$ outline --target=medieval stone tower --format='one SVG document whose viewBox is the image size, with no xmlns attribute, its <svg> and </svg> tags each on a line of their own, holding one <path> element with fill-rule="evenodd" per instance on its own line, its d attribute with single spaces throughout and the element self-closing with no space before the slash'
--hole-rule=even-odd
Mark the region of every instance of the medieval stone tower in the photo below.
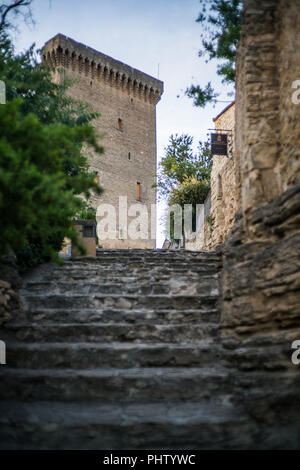
<svg viewBox="0 0 300 470">
<path fill-rule="evenodd" d="M 155 191 L 151 187 L 155 180 L 156 164 L 156 106 L 163 92 L 163 82 L 63 35 L 59 34 L 47 42 L 43 49 L 43 60 L 48 62 L 52 68 L 55 80 L 60 80 L 67 76 L 74 80 L 69 92 L 72 97 L 90 103 L 95 111 L 102 115 L 93 123 L 102 137 L 101 142 L 105 149 L 105 155 L 96 155 L 90 151 L 88 153 L 91 169 L 98 173 L 99 182 L 106 190 L 100 198 L 94 196 L 91 201 L 96 208 L 100 204 L 112 204 L 116 211 L 116 230 L 114 239 L 99 240 L 104 248 L 154 248 L 153 229 L 151 239 L 151 204 L 152 206 L 152 224 L 155 223 Z M 146 237 L 135 239 L 128 238 L 125 214 L 126 208 L 122 210 L 119 218 L 119 196 L 127 197 L 128 208 L 133 204 L 137 205 L 128 218 L 128 223 L 140 214 L 134 210 L 146 205 L 149 217 Z M 64 71 L 59 74 L 59 69 Z"/>
</svg>

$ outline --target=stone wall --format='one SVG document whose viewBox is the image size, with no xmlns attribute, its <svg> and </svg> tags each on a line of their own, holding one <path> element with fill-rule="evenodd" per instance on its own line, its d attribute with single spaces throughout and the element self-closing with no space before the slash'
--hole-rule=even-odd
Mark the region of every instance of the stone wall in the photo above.
<svg viewBox="0 0 300 470">
<path fill-rule="evenodd" d="M 154 182 L 154 176 L 156 172 L 156 105 L 160 98 L 163 91 L 163 83 L 160 81 L 71 39 L 59 34 L 45 44 L 43 51 L 43 59 L 50 64 L 55 72 L 54 76 L 56 80 L 63 80 L 67 76 L 75 81 L 69 91 L 72 97 L 82 100 L 92 105 L 93 109 L 102 115 L 94 123 L 97 131 L 102 138 L 100 142 L 104 147 L 105 155 L 97 155 L 89 149 L 86 153 L 90 161 L 91 169 L 97 171 L 100 184 L 104 187 L 105 193 L 99 197 L 95 195 L 92 199 L 93 204 L 96 208 L 99 203 L 111 204 L 116 208 L 117 231 L 115 240 L 99 240 L 100 244 L 106 248 L 153 248 L 155 242 L 150 236 L 150 223 L 147 240 L 130 240 L 123 236 L 127 231 L 124 223 L 119 224 L 119 196 L 128 196 L 128 207 L 133 204 L 139 206 L 146 205 L 150 217 L 151 205 L 155 205 L 155 190 L 151 187 Z M 140 183 L 140 200 L 137 202 L 137 183 Z M 62 67 L 62 73 L 57 72 Z M 129 221 L 135 217 L 129 217 Z"/>
<path fill-rule="evenodd" d="M 236 192 L 235 163 L 234 157 L 235 151 L 234 137 L 235 121 L 235 103 L 233 102 L 228 106 L 214 119 L 215 129 L 228 135 L 228 156 L 217 155 L 213 155 L 213 162 L 211 176 L 211 207 L 209 213 L 204 216 L 204 224 L 201 224 L 200 229 L 193 240 L 186 242 L 185 247 L 190 250 L 200 250 L 204 249 L 209 250 L 214 249 L 224 242 L 233 225 L 235 213 L 237 209 L 237 204 L 238 198 Z M 224 130 L 232 132 L 223 132 Z"/>
<path fill-rule="evenodd" d="M 223 297 L 222 312 L 222 339 L 224 348 L 223 357 L 226 363 L 237 370 L 234 381 L 236 389 L 235 400 L 243 402 L 251 416 L 267 427 L 266 436 L 266 447 L 283 447 L 294 446 L 299 434 L 299 367 L 291 362 L 293 340 L 300 339 L 300 184 L 299 164 L 300 144 L 299 136 L 300 106 L 292 103 L 292 82 L 299 78 L 299 41 L 300 1 L 275 1 L 245 0 L 244 5 L 244 20 L 237 58 L 236 133 L 236 150 L 235 154 L 237 198 L 239 209 L 234 226 L 224 245 L 222 284 Z"/>
<path fill-rule="evenodd" d="M 292 83 L 297 77 L 295 64 L 298 56 L 296 50 L 290 46 L 294 40 L 296 45 L 300 39 L 300 33 L 293 23 L 300 15 L 295 9 L 295 5 L 300 6 L 300 2 L 272 1 L 261 3 L 255 0 L 245 1 L 245 10 L 242 39 L 238 49 L 237 70 L 236 144 L 237 188 L 240 184 L 240 199 L 237 195 L 240 211 L 237 222 L 225 246 L 225 260 L 231 265 L 245 260 L 255 256 L 267 247 L 280 242 L 280 246 L 288 239 L 296 240 L 299 227 L 297 189 L 300 180 L 299 165 L 300 144 L 299 139 L 300 106 L 292 103 Z M 228 290 L 225 285 L 225 318 L 233 317 L 235 300 L 229 301 L 227 294 Z M 252 291 L 255 285 L 254 279 L 248 280 L 244 287 L 252 290 L 249 296 L 249 303 L 255 311 L 255 296 Z M 230 275 L 230 280 L 226 281 L 233 295 L 232 299 L 239 299 L 239 288 L 233 289 L 230 285 L 232 280 Z M 297 250 L 286 250 L 286 258 L 298 256 Z M 264 298 L 263 309 L 267 318 L 266 300 Z M 264 277 L 269 279 L 271 275 L 264 271 Z M 272 267 L 266 259 L 267 270 Z M 287 74 L 287 69 L 290 65 L 292 73 Z M 240 282 L 245 282 L 241 276 Z M 284 47 L 285 54 L 281 54 Z"/>
<path fill-rule="evenodd" d="M 11 254 L 5 258 L 1 260 L 0 267 L 0 327 L 5 326 L 9 321 L 14 319 L 19 312 L 21 306 L 20 302 L 19 293 L 19 289 L 22 285 L 22 281 L 19 275 L 16 263 L 15 255 Z"/>
<path fill-rule="evenodd" d="M 234 219 L 234 215 L 236 211 L 235 177 L 234 168 L 234 135 L 226 132 L 228 136 L 228 142 L 229 152 L 228 156 L 214 155 L 211 176 L 211 201 L 210 222 L 205 221 L 206 224 L 211 225 L 211 229 L 206 231 L 205 244 L 204 249 L 212 249 L 223 242 L 233 225 Z M 215 129 L 234 131 L 235 119 L 235 104 L 232 103 L 214 119 Z"/>
</svg>

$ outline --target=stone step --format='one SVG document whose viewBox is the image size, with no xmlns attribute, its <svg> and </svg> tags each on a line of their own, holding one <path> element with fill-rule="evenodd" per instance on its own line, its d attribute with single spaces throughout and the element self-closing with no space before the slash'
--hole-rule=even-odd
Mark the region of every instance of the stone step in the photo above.
<svg viewBox="0 0 300 470">
<path fill-rule="evenodd" d="M 120 260 L 124 261 L 129 260 L 141 260 L 153 262 L 151 261 L 155 260 L 160 262 L 179 261 L 207 261 L 209 262 L 213 260 L 218 261 L 221 259 L 218 255 L 214 254 L 207 255 L 207 253 L 198 253 L 193 254 L 192 252 L 187 256 L 178 254 L 174 254 L 150 253 L 130 253 L 126 254 L 114 253 L 101 254 L 100 255 L 98 251 L 96 261 L 100 262 L 108 260 Z M 75 258 L 70 261 L 74 262 L 86 262 L 85 256 L 80 258 Z M 90 258 L 88 258 L 87 262 L 90 262 Z"/>
<path fill-rule="evenodd" d="M 98 278 L 97 282 L 86 279 L 83 281 L 76 281 L 62 280 L 60 281 L 54 280 L 46 282 L 29 281 L 20 292 L 21 296 L 26 296 L 34 294 L 38 295 L 61 294 L 77 293 L 84 294 L 118 294 L 153 295 L 170 294 L 193 295 L 218 293 L 218 279 L 213 277 L 206 277 L 198 281 L 194 280 L 182 280 L 170 279 L 167 281 L 154 281 L 150 282 L 143 279 L 121 284 L 117 282 L 113 283 L 102 283 Z"/>
<path fill-rule="evenodd" d="M 102 249 L 96 248 L 97 256 L 106 255 L 110 256 L 114 254 L 117 254 L 121 256 L 144 255 L 154 256 L 161 257 L 167 256 L 171 257 L 178 256 L 188 257 L 207 256 L 207 257 L 212 256 L 219 256 L 214 249 L 209 251 L 205 250 L 192 251 L 183 249 L 179 250 L 173 250 L 151 249 Z"/>
<path fill-rule="evenodd" d="M 100 400 L 106 403 L 113 403 L 117 400 L 124 402 L 144 402 L 158 400 L 165 402 L 172 400 L 190 400 L 209 399 L 213 396 L 215 400 L 221 397 L 229 391 L 228 371 L 220 367 L 208 368 L 149 368 L 115 369 L 72 370 L 68 369 L 55 370 L 14 369 L 5 367 L 0 382 L 0 396 L 4 399 L 56 400 L 65 401 L 81 401 Z"/>
<path fill-rule="evenodd" d="M 61 270 L 47 273 L 43 277 L 43 281 L 76 281 L 83 281 L 90 279 L 96 282 L 102 282 L 117 281 L 119 284 L 119 279 L 124 282 L 139 281 L 146 280 L 160 282 L 166 281 L 167 282 L 174 278 L 184 276 L 187 278 L 190 277 L 191 281 L 196 280 L 200 281 L 205 276 L 210 275 L 213 277 L 219 272 L 216 268 L 209 269 L 196 267 L 195 270 L 179 269 L 170 270 L 161 268 L 158 270 L 148 270 L 130 269 L 106 268 L 102 267 L 102 268 L 94 271 L 80 270 L 74 269 L 66 271 Z"/>
<path fill-rule="evenodd" d="M 133 251 L 125 252 L 101 252 L 97 251 L 97 260 L 114 259 L 135 259 L 154 260 L 152 259 L 161 260 L 210 260 L 214 259 L 219 261 L 221 257 L 214 252 L 187 252 L 183 253 L 173 252 L 159 252 L 155 251 L 149 252 L 131 252 Z M 82 257 L 73 261 L 79 260 L 84 262 L 88 257 Z"/>
<path fill-rule="evenodd" d="M 47 308 L 37 308 L 32 310 L 26 311 L 27 321 L 40 322 L 48 321 L 53 322 L 65 322 L 70 323 L 74 322 L 78 323 L 95 322 L 109 323 L 114 322 L 126 322 L 136 324 L 139 322 L 146 322 L 150 324 L 157 323 L 161 324 L 168 323 L 197 323 L 206 322 L 219 324 L 220 320 L 220 312 L 218 308 L 205 307 L 198 309 L 179 309 L 175 310 L 157 308 L 155 309 L 117 309 L 113 308 L 97 309 L 82 308 L 82 309 L 71 308 L 66 310 L 58 308 L 53 309 Z"/>
<path fill-rule="evenodd" d="M 157 308 L 164 309 L 183 309 L 187 307 L 191 309 L 197 309 L 205 307 L 214 308 L 218 299 L 218 291 L 211 294 L 201 295 L 176 295 L 171 296 L 165 295 L 151 295 L 147 296 L 137 295 L 107 295 L 103 294 L 83 295 L 72 294 L 65 295 L 61 294 L 37 295 L 30 294 L 22 298 L 26 308 L 35 309 L 41 307 L 66 309 L 71 308 L 98 308 L 143 309 L 153 309 Z"/>
<path fill-rule="evenodd" d="M 248 420 L 238 407 L 233 408 L 231 404 L 225 401 L 221 404 L 205 401 L 159 403 L 125 404 L 115 403 L 111 405 L 95 403 L 84 404 L 78 403 L 41 402 L 29 403 L 10 401 L 0 404 L 0 449 L 53 449 L 57 450 L 86 449 L 100 450 L 105 449 L 208 449 L 251 448 L 252 438 L 257 436 L 258 428 Z"/>
<path fill-rule="evenodd" d="M 289 370 L 292 366 L 291 358 L 293 350 L 291 348 L 291 343 L 286 342 L 281 345 L 279 341 L 277 345 L 267 345 L 261 346 L 255 345 L 249 346 L 245 345 L 242 347 L 231 350 L 224 350 L 224 363 L 228 365 L 236 368 L 236 370 L 247 371 L 255 370 L 256 371 L 265 370 L 269 371 L 284 370 Z"/>
<path fill-rule="evenodd" d="M 173 279 L 182 279 L 182 281 L 202 281 L 209 277 L 213 279 L 218 276 L 218 271 L 215 269 L 192 271 L 182 270 L 175 272 L 164 270 L 159 272 L 152 270 L 142 272 L 139 270 L 116 270 L 108 269 L 102 272 L 81 270 L 71 270 L 66 271 L 61 270 L 47 273 L 48 274 L 43 275 L 43 282 L 64 281 L 87 281 L 87 279 L 93 282 L 103 283 L 110 282 L 116 282 L 122 285 L 125 283 L 136 282 L 169 282 Z M 26 286 L 32 280 L 25 280 L 24 285 Z M 41 278 L 38 276 L 37 280 Z"/>
<path fill-rule="evenodd" d="M 154 259 L 152 260 L 146 260 L 142 259 L 138 260 L 133 259 L 107 260 L 103 261 L 96 260 L 99 262 L 92 264 L 82 263 L 78 262 L 66 263 L 59 269 L 67 271 L 69 269 L 85 269 L 90 271 L 99 269 L 100 270 L 108 269 L 110 268 L 127 269 L 127 268 L 148 271 L 153 269 L 157 270 L 165 268 L 171 270 L 181 269 L 214 268 L 219 269 L 220 265 L 218 261 L 213 259 L 211 260 L 173 260 L 159 261 Z"/>
<path fill-rule="evenodd" d="M 216 258 L 206 259 L 193 259 L 191 260 L 187 259 L 177 260 L 171 259 L 167 260 L 163 260 L 152 258 L 148 260 L 142 259 L 127 258 L 111 259 L 100 260 L 99 258 L 94 258 L 94 262 L 87 262 L 78 260 L 66 261 L 61 267 L 54 266 L 53 269 L 61 270 L 76 269 L 85 269 L 90 271 L 105 268 L 114 267 L 125 268 L 127 267 L 144 269 L 144 270 L 164 268 L 172 269 L 172 267 L 181 268 L 188 268 L 189 266 L 194 268 L 201 267 L 215 267 L 220 268 L 220 260 Z"/>
<path fill-rule="evenodd" d="M 10 330 L 18 340 L 25 341 L 42 341 L 57 342 L 62 341 L 66 342 L 79 341 L 120 342 L 126 342 L 130 341 L 139 343 L 142 342 L 192 342 L 196 343 L 200 340 L 211 337 L 217 337 L 219 330 L 219 325 L 212 323 L 188 323 L 158 324 L 146 322 L 130 323 L 82 323 L 79 327 L 78 323 L 48 323 L 44 322 L 33 324 L 15 324 Z M 1 338 L 5 340 L 2 334 Z"/>
<path fill-rule="evenodd" d="M 8 342 L 6 353 L 6 361 L 9 367 L 32 368 L 71 368 L 88 369 L 113 367 L 120 368 L 143 367 L 197 367 L 217 364 L 219 360 L 220 349 L 218 340 L 201 340 L 197 344 L 155 343 L 98 343 L 92 342 L 60 343 L 30 343 Z"/>
</svg>

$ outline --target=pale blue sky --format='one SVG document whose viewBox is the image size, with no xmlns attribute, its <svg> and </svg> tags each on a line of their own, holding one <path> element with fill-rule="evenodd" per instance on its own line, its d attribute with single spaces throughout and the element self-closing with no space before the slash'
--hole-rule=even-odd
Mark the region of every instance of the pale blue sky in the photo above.
<svg viewBox="0 0 300 470">
<path fill-rule="evenodd" d="M 198 58 L 198 52 L 200 45 L 200 26 L 195 21 L 199 12 L 199 0 L 48 0 L 33 0 L 33 16 L 36 23 L 33 27 L 21 26 L 16 41 L 17 50 L 23 50 L 35 42 L 38 48 L 59 32 L 130 65 L 157 78 L 159 69 L 159 77 L 164 83 L 165 91 L 157 108 L 157 139 L 158 159 L 163 155 L 163 150 L 171 133 L 188 133 L 194 136 L 195 143 L 200 139 L 205 139 L 209 128 L 213 127 L 212 119 L 225 107 L 227 103 L 218 103 L 215 108 L 208 106 L 204 110 L 193 107 L 191 100 L 184 96 L 184 89 L 193 82 L 204 85 L 210 80 L 220 91 L 224 90 L 220 99 L 228 100 L 225 87 L 221 85 L 220 78 L 216 76 L 216 63 L 205 64 L 205 58 Z M 162 243 L 163 235 L 159 229 L 158 246 Z"/>
</svg>

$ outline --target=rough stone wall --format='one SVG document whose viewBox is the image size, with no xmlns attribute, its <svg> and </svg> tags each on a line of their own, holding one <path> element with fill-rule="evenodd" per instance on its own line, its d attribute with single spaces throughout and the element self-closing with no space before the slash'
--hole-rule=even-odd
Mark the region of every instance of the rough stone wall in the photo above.
<svg viewBox="0 0 300 470">
<path fill-rule="evenodd" d="M 272 426 L 272 437 L 268 445 L 285 447 L 299 445 L 299 420 L 296 413 L 300 410 L 299 391 L 299 366 L 292 364 L 292 341 L 300 338 L 300 311 L 299 307 L 300 281 L 300 200 L 299 165 L 300 141 L 299 137 L 300 105 L 294 105 L 291 101 L 292 92 L 291 83 L 299 77 L 299 49 L 300 31 L 298 26 L 300 19 L 300 1 L 275 1 L 245 0 L 244 5 L 244 19 L 237 60 L 236 131 L 236 169 L 239 209 L 236 215 L 236 221 L 224 247 L 222 283 L 223 296 L 222 315 L 222 337 L 224 349 L 223 358 L 227 364 L 244 372 L 235 374 L 236 399 L 246 405 L 249 413 L 264 426 Z M 274 430 L 277 425 L 278 443 L 274 443 Z"/>
<path fill-rule="evenodd" d="M 300 150 L 299 146 L 300 126 L 300 103 L 296 104 L 292 102 L 292 94 L 296 91 L 292 86 L 294 81 L 298 80 L 297 88 L 300 89 L 300 68 L 299 64 L 300 36 L 299 26 L 300 22 L 300 16 L 299 1 L 286 0 L 279 2 L 277 13 L 278 28 L 280 33 L 277 59 L 278 63 L 279 85 L 280 92 L 279 97 L 280 131 L 280 151 L 278 163 L 276 169 L 280 176 L 280 190 L 283 191 L 300 180 Z M 300 95 L 298 92 L 297 96 L 299 101 Z"/>
<path fill-rule="evenodd" d="M 43 58 L 48 61 L 56 71 L 56 80 L 64 78 L 64 74 L 75 81 L 69 92 L 73 97 L 90 103 L 95 111 L 102 115 L 94 123 L 99 135 L 103 136 L 100 143 L 105 147 L 105 155 L 96 155 L 91 151 L 86 151 L 92 169 L 98 172 L 99 182 L 105 188 L 105 193 L 99 197 L 93 197 L 93 203 L 96 208 L 100 203 L 113 205 L 116 209 L 117 225 L 116 240 L 100 240 L 100 244 L 106 248 L 126 248 L 131 247 L 154 248 L 154 240 L 149 236 L 149 240 L 136 240 L 124 239 L 125 230 L 123 226 L 119 224 L 119 196 L 128 196 L 128 207 L 132 204 L 146 204 L 150 218 L 151 204 L 155 206 L 155 192 L 151 187 L 154 182 L 154 176 L 156 172 L 156 105 L 159 100 L 163 90 L 162 82 L 109 57 L 59 34 L 47 42 L 43 50 Z M 140 183 L 140 201 L 137 201 L 137 183 Z M 64 73 L 60 74 L 56 70 L 63 67 Z"/>
<path fill-rule="evenodd" d="M 1 261 L 0 266 L 0 327 L 4 326 L 17 315 L 21 306 L 20 302 L 19 293 L 19 289 L 22 285 L 22 281 L 19 275 L 17 268 L 15 256 L 11 254 Z"/>
<path fill-rule="evenodd" d="M 290 185 L 298 182 L 300 169 L 297 141 L 299 134 L 299 123 L 300 111 L 299 106 L 292 104 L 292 84 L 299 76 L 299 58 L 296 52 L 299 48 L 299 32 L 297 26 L 299 18 L 298 2 L 282 1 L 268 1 L 258 5 L 256 1 L 245 2 L 246 12 L 243 30 L 244 38 L 238 50 L 237 75 L 239 81 L 237 85 L 236 144 L 238 162 L 237 167 L 238 182 L 241 188 L 240 199 L 244 217 L 257 207 L 272 201 L 277 197 Z"/>
<path fill-rule="evenodd" d="M 235 161 L 234 158 L 235 153 L 234 142 L 235 116 L 235 104 L 233 102 L 214 119 L 216 129 L 232 131 L 232 135 L 228 134 L 228 146 L 230 151 L 228 156 L 214 155 L 211 176 L 211 208 L 208 217 L 204 216 L 204 224 L 197 234 L 194 240 L 187 241 L 185 245 L 186 249 L 193 250 L 199 250 L 203 249 L 210 250 L 215 248 L 224 242 L 233 225 L 238 199 L 236 192 Z"/>
<path fill-rule="evenodd" d="M 234 140 L 229 133 L 228 137 L 231 149 L 229 156 L 213 156 L 213 163 L 211 177 L 211 210 L 209 215 L 212 223 L 212 230 L 206 230 L 205 245 L 205 249 L 212 249 L 223 242 L 233 225 L 236 208 L 235 180 L 234 165 L 234 148 L 233 146 Z M 235 119 L 235 105 L 233 103 L 221 113 L 218 117 L 214 119 L 216 130 L 221 129 L 234 131 Z"/>
</svg>

